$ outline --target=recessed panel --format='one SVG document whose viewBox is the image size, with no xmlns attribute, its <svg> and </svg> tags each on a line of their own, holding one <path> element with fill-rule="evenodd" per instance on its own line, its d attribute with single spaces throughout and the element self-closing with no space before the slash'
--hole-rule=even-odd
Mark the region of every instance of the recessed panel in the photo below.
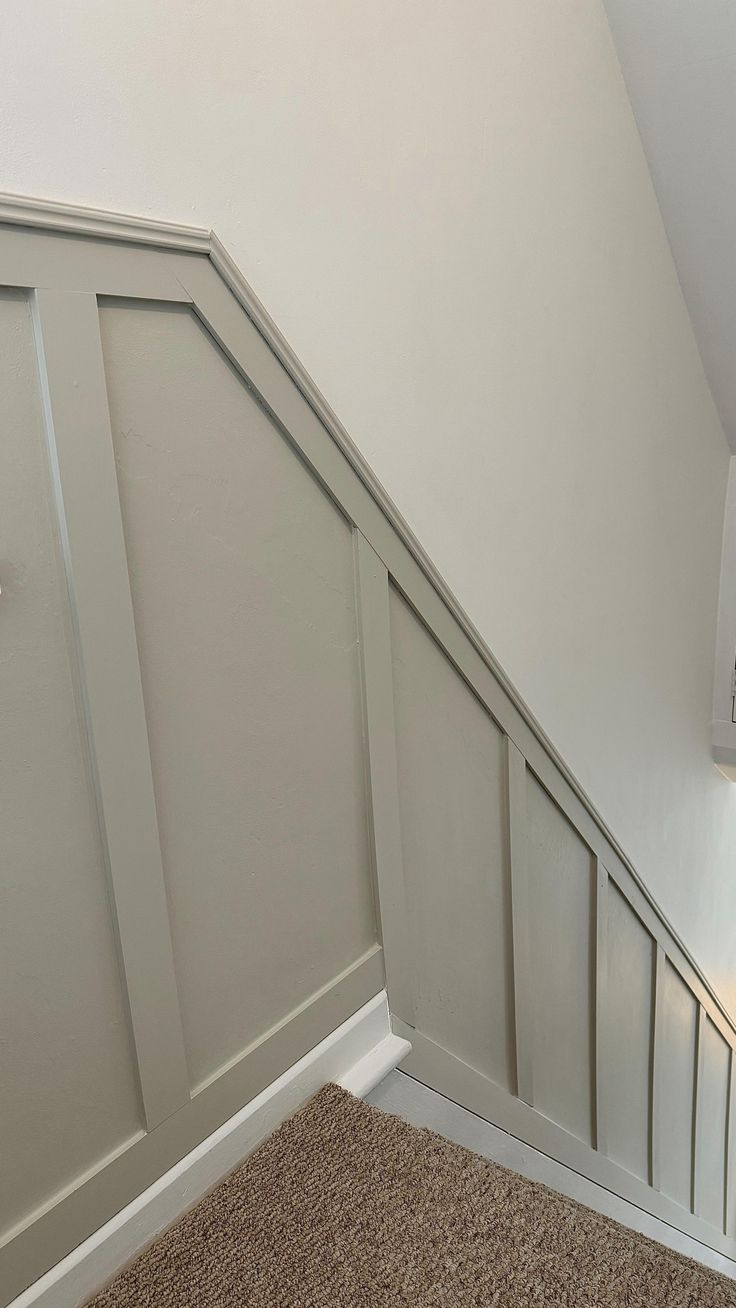
<svg viewBox="0 0 736 1308">
<path fill-rule="evenodd" d="M 649 1183 L 649 1134 L 651 1075 L 653 980 L 655 952 L 652 938 L 614 884 L 609 882 L 608 907 L 608 950 L 607 1007 L 602 1035 L 605 1053 L 604 1064 L 605 1084 L 602 1088 L 609 1156 L 633 1174 Z"/>
<path fill-rule="evenodd" d="M 503 1086 L 510 1086 L 511 1048 L 510 919 L 505 799 L 504 742 L 502 733 L 398 593 L 391 590 L 391 620 L 401 823 L 418 1030 Z"/>
<path fill-rule="evenodd" d="M 594 931 L 593 865 L 590 851 L 532 774 L 527 772 L 527 844 L 531 943 L 532 995 L 534 1018 L 533 1072 L 535 1108 L 589 1144 L 593 1136 L 593 953 Z"/>
<path fill-rule="evenodd" d="M 697 1200 L 698 1214 L 719 1230 L 723 1230 L 724 1218 L 725 1155 L 729 1089 L 730 1049 L 711 1021 L 704 1014 L 701 1032 L 703 1047 L 702 1075 L 699 1090 L 700 1100 L 698 1114 L 697 1166 Z"/>
<path fill-rule="evenodd" d="M 59 555 L 43 430 L 30 307 L 19 294 L 0 291 L 0 718 L 3 727 L 0 757 L 0 827 L 3 833 L 0 898 L 0 1235 L 140 1132 L 141 1120 L 126 1004 L 119 975 L 105 869 L 79 697 L 65 577 Z"/>
<path fill-rule="evenodd" d="M 357 959 L 376 939 L 367 831 L 352 533 L 344 518 L 189 309 L 130 302 L 109 302 L 100 309 L 104 356 L 180 996 L 192 1081 L 199 1084 Z"/>
<path fill-rule="evenodd" d="M 697 1015 L 696 1000 L 675 969 L 667 961 L 663 976 L 662 1033 L 658 1032 L 657 1064 L 658 1070 L 657 1109 L 661 1188 L 664 1193 L 687 1209 L 691 1206 L 692 1186 L 693 1107 L 694 1097 Z"/>
</svg>

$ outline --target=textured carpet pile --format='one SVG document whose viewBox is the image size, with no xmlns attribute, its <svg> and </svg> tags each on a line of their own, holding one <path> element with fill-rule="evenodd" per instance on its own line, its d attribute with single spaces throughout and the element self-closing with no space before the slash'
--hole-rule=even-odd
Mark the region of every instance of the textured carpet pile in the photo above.
<svg viewBox="0 0 736 1308">
<path fill-rule="evenodd" d="M 444 1308 L 736 1308 L 736 1283 L 547 1189 L 439 1137 L 384 1114 L 330 1084 L 273 1134 L 247 1161 L 92 1301 L 93 1308 L 387 1308 L 399 1305 Z"/>
</svg>

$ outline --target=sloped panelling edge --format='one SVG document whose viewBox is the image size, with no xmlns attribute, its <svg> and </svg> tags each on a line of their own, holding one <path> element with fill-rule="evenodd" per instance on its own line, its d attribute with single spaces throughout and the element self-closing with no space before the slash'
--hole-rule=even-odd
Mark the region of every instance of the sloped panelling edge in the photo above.
<svg viewBox="0 0 736 1308">
<path fill-rule="evenodd" d="M 600 1005 L 607 877 L 614 881 L 657 946 L 659 960 L 670 959 L 699 1006 L 699 1030 L 705 1030 L 706 1013 L 729 1043 L 733 1069 L 736 1028 L 704 976 L 665 919 L 603 821 L 528 710 L 327 405 L 216 238 L 205 231 L 9 197 L 0 201 L 0 222 L 14 238 L 4 265 L 11 285 L 47 287 L 48 281 L 29 280 L 30 244 L 41 249 L 44 277 L 58 274 L 64 285 L 56 291 L 35 291 L 36 312 L 48 318 L 55 294 L 73 301 L 77 315 L 94 295 L 122 295 L 187 302 L 354 527 L 362 636 L 366 742 L 371 776 L 389 777 L 385 762 L 394 752 L 390 633 L 385 611 L 390 584 L 399 591 L 507 736 L 512 884 L 524 891 L 524 798 L 527 774 L 537 780 L 565 815 L 598 863 L 597 999 Z M 411 970 L 401 912 L 402 869 L 394 784 L 372 789 L 374 856 L 379 886 L 389 992 L 393 1014 L 413 1028 Z M 516 1098 L 500 1101 L 492 1086 L 467 1085 L 461 1062 L 453 1058 L 452 1080 L 460 1100 L 481 1091 L 486 1113 L 519 1134 L 538 1129 L 539 1114 Z M 534 1058 L 521 985 L 516 995 L 517 1091 L 533 1103 L 533 1063 L 524 1075 L 524 1059 Z M 650 1184 L 641 1183 L 641 1206 L 656 1204 L 656 1099 L 653 1091 Z M 605 1148 L 598 1138 L 598 1153 L 576 1151 L 572 1165 L 591 1174 Z M 429 1080 L 438 1081 L 446 1052 L 437 1047 L 425 1049 Z M 731 1254 L 734 1240 L 702 1225 L 698 1237 Z M 570 1143 L 559 1130 L 548 1147 L 569 1162 Z M 696 1093 L 693 1132 L 693 1175 L 696 1179 L 700 1098 Z M 673 1223 L 698 1221 L 694 1181 L 691 1213 L 672 1214 Z M 25 1242 L 36 1247 L 37 1233 L 27 1228 L 18 1239 L 18 1254 Z M 524 953 L 514 939 L 515 971 L 525 973 Z M 660 1082 L 657 1041 L 653 1040 L 653 1086 Z M 732 1113 L 727 1114 L 723 1133 L 732 1140 Z M 56 340 L 65 342 L 64 320 L 57 322 Z M 622 1185 L 619 1176 L 608 1168 L 612 1190 Z M 417 1058 L 429 1042 L 417 1032 Z M 723 1231 L 732 1231 L 733 1218 L 724 1211 Z M 66 366 L 57 370 L 62 380 L 77 375 Z M 380 949 L 360 967 L 379 962 Z M 698 1059 L 696 1091 L 701 1079 L 702 1057 Z"/>
<path fill-rule="evenodd" d="M 615 836 L 504 671 L 397 508 L 353 442 L 349 434 L 295 354 L 218 236 L 212 231 L 202 228 L 30 197 L 0 194 L 0 224 L 15 224 L 206 255 L 271 348 L 331 436 L 351 464 L 419 566 L 544 749 L 595 822 L 687 959 L 735 1034 L 736 1021 L 726 1009 L 709 980 L 654 899 Z"/>
</svg>

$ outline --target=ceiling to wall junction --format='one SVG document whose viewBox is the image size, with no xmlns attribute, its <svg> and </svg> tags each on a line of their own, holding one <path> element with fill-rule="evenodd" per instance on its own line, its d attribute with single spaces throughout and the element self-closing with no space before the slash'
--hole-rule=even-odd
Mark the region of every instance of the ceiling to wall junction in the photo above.
<svg viewBox="0 0 736 1308">
<path fill-rule="evenodd" d="M 736 260 L 736 6 L 732 0 L 604 0 L 671 246 L 711 387 L 732 449 L 736 451 Z"/>
</svg>

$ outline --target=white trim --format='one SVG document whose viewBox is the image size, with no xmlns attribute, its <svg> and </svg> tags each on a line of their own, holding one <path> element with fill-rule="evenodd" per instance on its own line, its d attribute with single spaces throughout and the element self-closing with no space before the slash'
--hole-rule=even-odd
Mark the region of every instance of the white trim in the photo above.
<svg viewBox="0 0 736 1308">
<path fill-rule="evenodd" d="M 337 1078 L 339 1084 L 358 1098 L 363 1098 L 411 1052 L 410 1042 L 393 1033 L 386 1036 L 362 1058 L 357 1061 L 342 1077 Z"/>
<path fill-rule="evenodd" d="M 364 1096 L 411 1051 L 409 1042 L 391 1033 L 387 994 L 383 991 L 365 1005 L 83 1243 L 14 1300 L 7 1308 L 79 1308 L 162 1232 L 169 1227 L 228 1174 L 296 1108 L 328 1081 L 335 1081 L 358 1096 Z"/>
<path fill-rule="evenodd" d="M 706 1266 L 736 1281 L 736 1261 L 662 1219 L 656 1217 L 637 1205 L 494 1124 L 480 1117 L 423 1083 L 400 1071 L 383 1082 L 368 1101 L 382 1112 L 397 1115 L 415 1127 L 431 1130 L 443 1137 L 528 1179 L 538 1182 L 563 1195 Z"/>
</svg>

